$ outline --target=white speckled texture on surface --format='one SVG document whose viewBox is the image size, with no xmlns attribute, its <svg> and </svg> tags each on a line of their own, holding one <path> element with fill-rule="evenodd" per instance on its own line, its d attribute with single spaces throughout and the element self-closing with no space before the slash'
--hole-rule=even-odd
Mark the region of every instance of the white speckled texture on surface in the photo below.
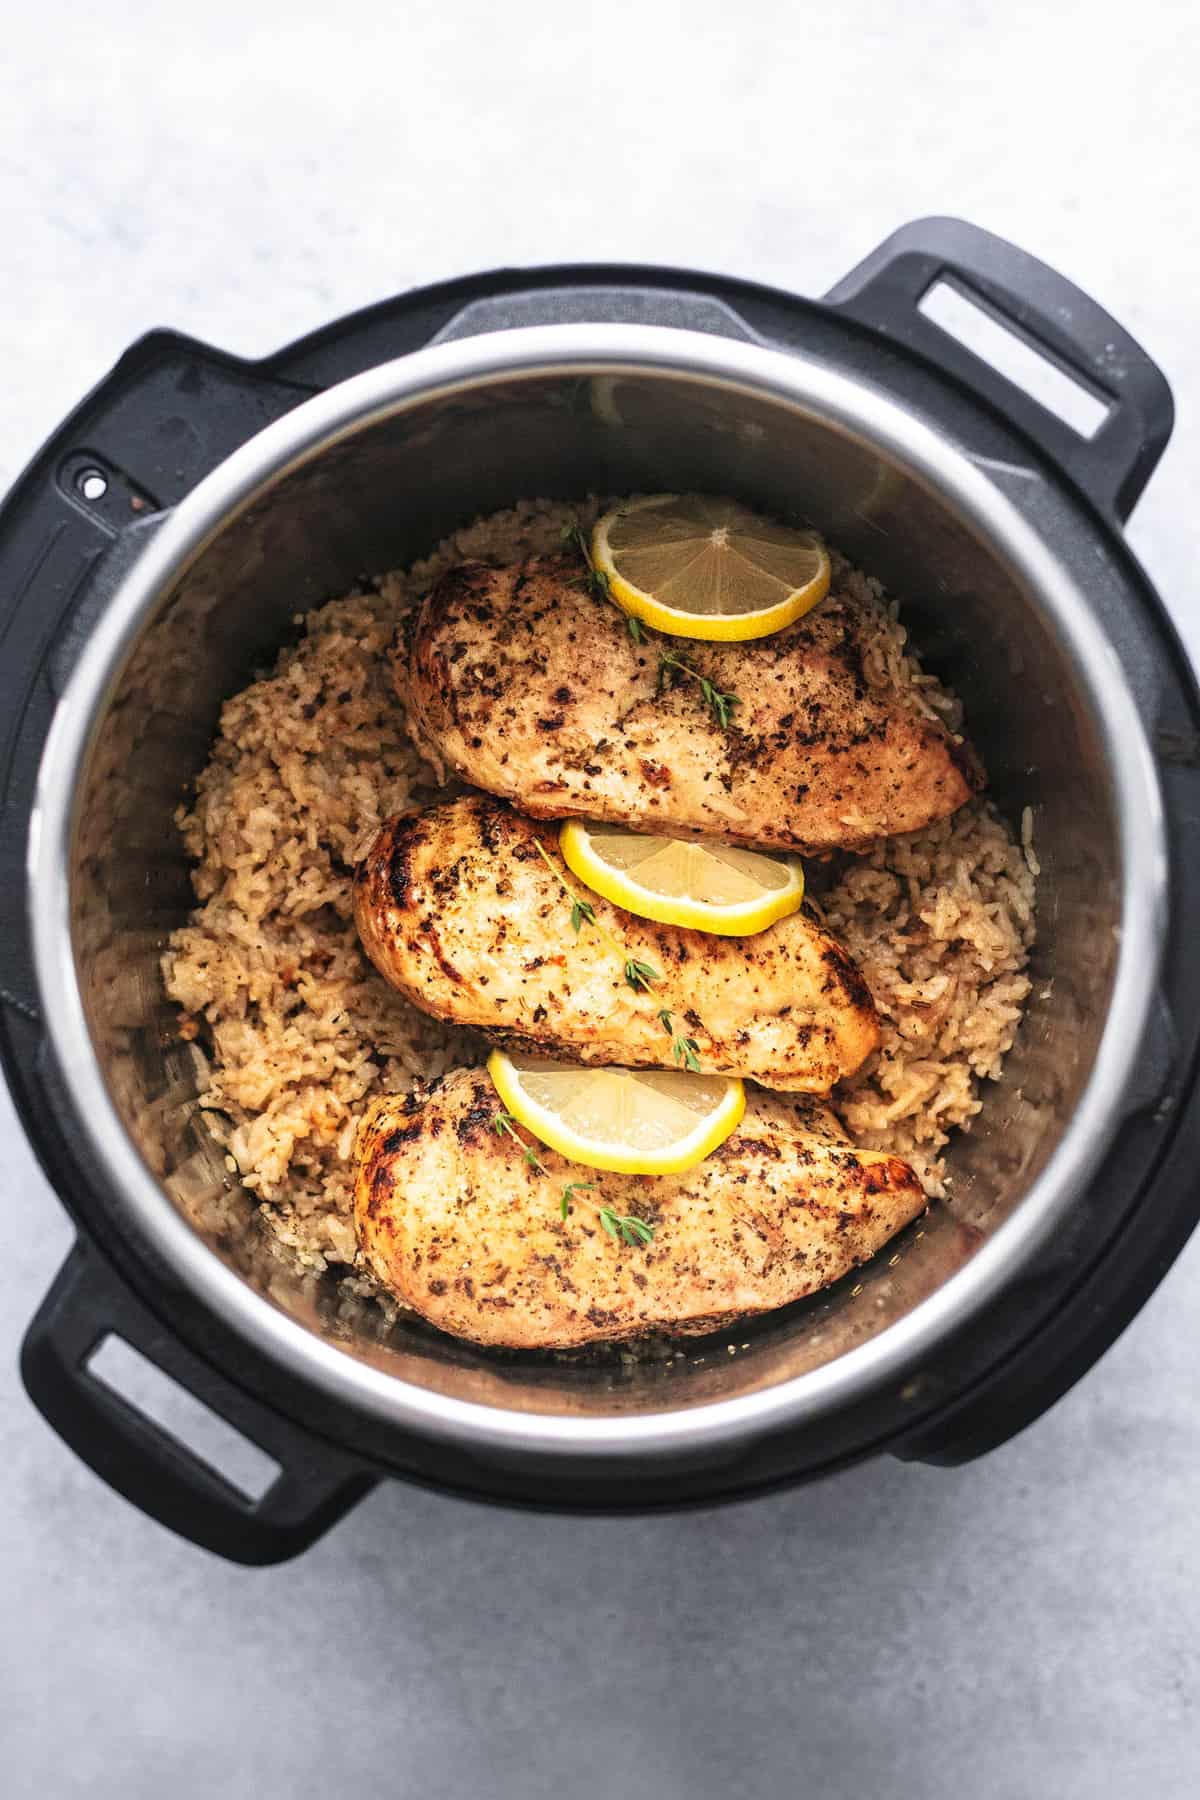
<svg viewBox="0 0 1200 1800">
<path fill-rule="evenodd" d="M 1188 1800 L 1199 1790 L 1200 1243 L 1187 1250 L 1151 1304 L 1093 1374 L 1032 1431 L 980 1464 L 948 1473 L 879 1461 L 812 1489 L 725 1511 L 635 1523 L 513 1516 L 386 1484 L 301 1562 L 267 1573 L 229 1569 L 144 1520 L 70 1457 L 25 1401 L 15 1370 L 21 1331 L 70 1242 L 68 1228 L 0 1092 L 7 1258 L 0 1273 L 0 1787 L 7 1800 L 143 1800 L 386 1793 L 435 1800 L 767 1800 L 789 1795 Z M 567 6 L 379 3 L 70 6 L 5 7 L 0 86 L 0 317 L 4 318 L 0 488 L 131 338 L 166 323 L 240 352 L 261 353 L 349 309 L 417 283 L 485 266 L 593 257 L 711 266 L 818 294 L 904 219 L 956 212 L 1010 237 L 1071 275 L 1141 337 L 1173 379 L 1181 417 L 1173 445 L 1132 524 L 1132 541 L 1200 652 L 1195 586 L 1200 18 L 1190 0 L 876 3 Z"/>
</svg>

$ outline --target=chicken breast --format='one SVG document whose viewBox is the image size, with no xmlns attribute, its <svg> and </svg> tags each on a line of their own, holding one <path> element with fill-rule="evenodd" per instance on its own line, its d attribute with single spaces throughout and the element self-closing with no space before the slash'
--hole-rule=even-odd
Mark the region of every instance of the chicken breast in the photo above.
<svg viewBox="0 0 1200 1800">
<path fill-rule="evenodd" d="M 557 828 L 537 823 L 489 796 L 473 795 L 385 824 L 355 875 L 355 913 L 361 940 L 383 977 L 428 1014 L 481 1029 L 506 1046 L 589 1063 L 671 1067 L 685 1056 L 676 1043 L 683 1039 L 703 1072 L 747 1075 L 775 1088 L 827 1093 L 836 1081 L 858 1068 L 879 1041 L 879 1025 L 870 993 L 855 964 L 830 936 L 799 912 L 755 935 L 731 939 L 639 919 L 593 894 L 568 872 L 557 848 Z M 573 895 L 589 901 L 595 920 L 572 927 Z M 625 970 L 631 960 L 644 967 L 632 986 Z"/>
<path fill-rule="evenodd" d="M 850 1147 L 829 1110 L 817 1102 L 752 1093 L 740 1129 L 687 1174 L 647 1178 L 588 1170 L 538 1145 L 544 1175 L 528 1165 L 519 1144 L 493 1130 L 499 1102 L 485 1071 L 459 1068 L 421 1096 L 387 1096 L 375 1102 L 359 1126 L 354 1217 L 361 1250 L 374 1273 L 403 1303 L 444 1331 L 479 1343 L 521 1349 L 551 1349 L 626 1338 L 658 1329 L 696 1335 L 790 1303 L 835 1281 L 871 1256 L 925 1207 L 925 1197 L 911 1167 L 894 1157 Z M 599 1221 L 600 1206 L 639 1217 L 655 1228 L 651 1243 L 633 1246 L 609 1235 Z M 571 1181 L 595 1184 L 569 1196 L 570 1216 L 561 1219 L 562 1189 Z"/>
<path fill-rule="evenodd" d="M 552 556 L 505 568 L 470 562 L 448 572 L 428 595 L 393 648 L 394 677 L 417 747 L 437 764 L 541 817 L 579 815 L 638 828 L 711 835 L 732 843 L 822 852 L 916 829 L 957 810 L 983 783 L 971 749 L 923 712 L 874 650 L 877 619 L 870 602 L 834 595 L 798 624 L 756 642 L 721 644 L 667 638 L 648 630 L 636 644 L 620 611 L 586 591 L 577 561 Z M 721 726 L 706 699 L 699 678 L 738 698 L 728 727 Z M 692 673 L 661 663 L 664 653 L 683 658 Z"/>
</svg>

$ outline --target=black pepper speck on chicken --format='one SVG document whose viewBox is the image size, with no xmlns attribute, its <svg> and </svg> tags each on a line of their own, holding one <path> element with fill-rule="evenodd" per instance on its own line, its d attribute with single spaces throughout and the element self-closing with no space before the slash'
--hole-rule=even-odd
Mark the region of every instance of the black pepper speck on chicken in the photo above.
<svg viewBox="0 0 1200 1800">
<path fill-rule="evenodd" d="M 869 602 L 838 593 L 786 630 L 753 642 L 709 643 L 667 638 L 646 629 L 635 643 L 620 610 L 589 592 L 576 559 L 551 555 L 500 568 L 479 561 L 452 568 L 433 588 L 392 647 L 393 676 L 416 746 L 438 765 L 540 817 L 583 816 L 639 829 L 716 837 L 730 843 L 814 852 L 864 846 L 881 837 L 913 831 L 954 812 L 982 786 L 982 770 L 968 745 L 922 711 L 901 683 L 870 654 L 879 623 Z M 738 702 L 727 726 L 714 717 L 695 678 L 660 663 L 669 651 Z"/>
</svg>

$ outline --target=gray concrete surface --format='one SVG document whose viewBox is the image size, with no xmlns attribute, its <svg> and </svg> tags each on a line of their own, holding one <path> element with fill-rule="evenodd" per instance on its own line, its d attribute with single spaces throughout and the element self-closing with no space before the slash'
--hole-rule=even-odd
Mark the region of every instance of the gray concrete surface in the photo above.
<svg viewBox="0 0 1200 1800">
<path fill-rule="evenodd" d="M 981 1464 L 949 1474 L 879 1462 L 809 1491 L 719 1513 L 623 1524 L 516 1517 L 386 1486 L 301 1563 L 265 1574 L 228 1569 L 151 1526 L 71 1459 L 24 1401 L 14 1367 L 22 1327 L 69 1243 L 63 1218 L 0 1095 L 0 1198 L 9 1252 L 0 1270 L 0 1787 L 12 1800 L 364 1794 L 588 1800 L 967 1795 L 976 1800 L 1194 1795 L 1197 1787 L 1200 1244 L 1187 1251 L 1151 1305 L 1089 1379 L 1024 1437 Z M 1173 377 L 1182 415 L 1175 443 L 1133 524 L 1132 539 L 1200 652 L 1195 599 L 1198 219 L 1200 24 L 1192 4 L 872 3 L 568 7 L 339 3 L 71 6 L 5 7 L 0 89 L 1 486 L 131 337 L 159 322 L 253 353 L 405 285 L 488 265 L 595 256 L 707 265 L 818 293 L 901 220 L 936 210 L 971 216 L 1068 270 L 1142 337 Z"/>
</svg>

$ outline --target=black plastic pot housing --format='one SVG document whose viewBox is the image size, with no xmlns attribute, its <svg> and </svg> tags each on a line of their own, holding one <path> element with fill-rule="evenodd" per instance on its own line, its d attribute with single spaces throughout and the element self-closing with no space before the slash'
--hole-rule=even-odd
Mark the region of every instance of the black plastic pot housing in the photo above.
<svg viewBox="0 0 1200 1800">
<path fill-rule="evenodd" d="M 932 219 L 904 227 L 817 303 L 716 275 L 615 265 L 502 271 L 410 293 L 346 319 L 255 364 L 163 330 L 139 340 L 57 431 L 10 493 L 0 515 L 0 1052 L 28 1136 L 79 1233 L 77 1245 L 29 1329 L 21 1366 L 32 1399 L 65 1440 L 117 1490 L 185 1536 L 242 1562 L 274 1562 L 302 1550 L 384 1473 L 512 1504 L 607 1510 L 662 1508 L 756 1494 L 880 1451 L 946 1465 L 982 1454 L 1037 1417 L 1091 1366 L 1151 1292 L 1196 1224 L 1200 1121 L 1194 1097 L 1200 1044 L 1200 960 L 1190 926 L 1200 904 L 1200 705 L 1191 671 L 1162 605 L 1129 552 L 1120 529 L 1165 447 L 1172 425 L 1171 395 L 1158 369 L 1116 322 L 1059 275 L 1001 240 L 956 221 Z M 813 1429 L 765 1436 L 716 1469 L 658 1459 L 633 1488 L 584 1458 L 556 1462 L 475 1454 L 458 1442 L 411 1438 L 337 1402 L 250 1344 L 202 1303 L 116 1213 L 47 1051 L 26 908 L 26 858 L 36 777 L 53 712 L 81 647 L 160 517 L 250 437 L 318 392 L 431 343 L 532 325 L 586 320 L 671 325 L 800 352 L 870 381 L 969 453 L 1085 579 L 1098 555 L 1114 575 L 1094 607 L 1133 689 L 1156 757 L 1171 855 L 1164 969 L 1128 1115 L 1075 1217 L 1037 1262 L 899 1384 L 863 1395 Z M 110 1333 L 126 1339 L 272 1455 L 283 1473 L 258 1501 L 249 1501 L 90 1373 L 94 1349 Z M 1086 438 L 932 321 L 921 302 L 941 282 L 956 289 L 1103 402 L 1104 423 Z"/>
</svg>

